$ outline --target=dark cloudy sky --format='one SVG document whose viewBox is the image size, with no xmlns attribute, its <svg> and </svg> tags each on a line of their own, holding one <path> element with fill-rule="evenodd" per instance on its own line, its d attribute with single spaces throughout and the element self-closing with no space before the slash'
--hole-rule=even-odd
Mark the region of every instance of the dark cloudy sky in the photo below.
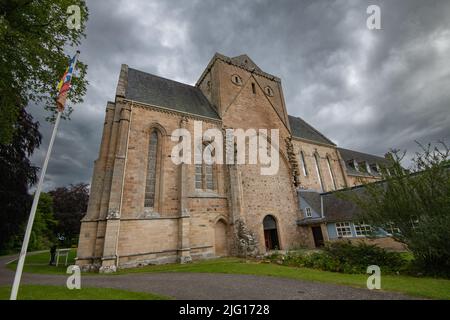
<svg viewBox="0 0 450 320">
<path fill-rule="evenodd" d="M 49 165 L 46 181 L 46 189 L 78 182 L 90 182 L 94 161 L 97 157 L 102 130 L 106 101 L 114 99 L 115 89 L 121 64 L 193 85 L 216 51 L 232 57 L 246 52 L 264 71 L 279 76 L 282 80 L 288 113 L 302 117 L 340 146 L 380 155 L 393 148 L 416 150 L 414 139 L 423 142 L 450 141 L 450 1 L 415 0 L 377 1 L 342 0 L 334 1 L 279 1 L 267 0 L 209 1 L 163 0 L 159 1 L 137 0 L 88 0 L 90 16 L 87 26 L 87 37 L 80 48 L 82 60 L 89 65 L 88 78 L 90 85 L 84 103 L 76 106 L 70 122 L 62 122 Z M 46 113 L 34 106 L 31 112 L 41 123 L 44 142 L 33 158 L 34 164 L 41 166 L 50 135 L 51 126 L 44 121 Z M 368 30 L 366 26 L 367 8 L 371 3 L 381 6 L 381 30 Z"/>
</svg>

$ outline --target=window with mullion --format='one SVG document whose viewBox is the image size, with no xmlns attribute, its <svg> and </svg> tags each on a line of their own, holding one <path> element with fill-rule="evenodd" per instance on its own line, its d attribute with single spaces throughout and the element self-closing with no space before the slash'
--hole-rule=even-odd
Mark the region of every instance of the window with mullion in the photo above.
<svg viewBox="0 0 450 320">
<path fill-rule="evenodd" d="M 215 173 L 215 169 L 213 164 L 201 163 L 203 164 L 195 164 L 195 190 L 206 190 L 210 191 L 216 189 Z M 203 152 L 208 148 L 212 147 L 209 145 L 203 145 Z M 214 150 L 212 150 L 211 156 L 214 156 Z"/>
<path fill-rule="evenodd" d="M 372 230 L 371 226 L 363 222 L 358 222 L 354 224 L 356 236 L 365 236 L 369 235 L 372 231 Z"/>
<path fill-rule="evenodd" d="M 215 176 L 214 167 L 213 165 L 199 164 L 195 166 L 195 188 L 198 190 L 214 190 L 216 189 L 215 184 Z"/>
<path fill-rule="evenodd" d="M 340 237 L 352 237 L 352 235 L 351 226 L 349 222 L 339 222 L 335 224 L 337 235 Z"/>
<path fill-rule="evenodd" d="M 195 188 L 198 189 L 203 189 L 203 171 L 202 167 L 204 167 L 200 164 L 196 164 L 198 165 L 195 165 Z"/>
</svg>

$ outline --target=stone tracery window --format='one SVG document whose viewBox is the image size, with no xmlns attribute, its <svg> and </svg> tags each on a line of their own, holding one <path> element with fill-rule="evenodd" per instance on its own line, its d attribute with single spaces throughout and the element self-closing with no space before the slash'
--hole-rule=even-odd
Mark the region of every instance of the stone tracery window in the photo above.
<svg viewBox="0 0 450 320">
<path fill-rule="evenodd" d="M 206 190 L 211 191 L 216 190 L 216 172 L 214 164 L 206 164 L 203 160 L 202 164 L 195 164 L 195 189 L 200 190 Z M 206 148 L 210 148 L 210 145 L 203 145 L 202 155 Z M 214 149 L 212 154 L 214 157 Z"/>
</svg>

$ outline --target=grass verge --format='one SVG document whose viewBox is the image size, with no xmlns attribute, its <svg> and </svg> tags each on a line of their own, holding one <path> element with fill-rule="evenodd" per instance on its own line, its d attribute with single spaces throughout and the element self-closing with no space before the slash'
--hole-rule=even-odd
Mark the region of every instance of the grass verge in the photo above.
<svg viewBox="0 0 450 320">
<path fill-rule="evenodd" d="M 64 287 L 57 286 L 35 285 L 25 285 L 20 287 L 18 298 L 18 300 L 167 300 L 171 298 L 154 294 L 106 288 L 83 288 L 79 290 L 70 290 Z M 0 287 L 0 300 L 8 300 L 10 296 L 10 287 Z"/>
</svg>

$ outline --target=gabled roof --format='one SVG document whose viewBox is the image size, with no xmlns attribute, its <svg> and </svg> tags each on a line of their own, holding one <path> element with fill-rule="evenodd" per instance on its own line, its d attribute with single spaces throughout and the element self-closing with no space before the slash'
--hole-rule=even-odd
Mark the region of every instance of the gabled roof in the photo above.
<svg viewBox="0 0 450 320">
<path fill-rule="evenodd" d="M 335 144 L 321 133 L 302 119 L 298 117 L 288 116 L 291 130 L 293 136 L 298 138 L 305 139 L 312 141 L 331 145 L 335 146 Z"/>
<path fill-rule="evenodd" d="M 130 68 L 128 68 L 128 77 L 125 98 L 138 102 L 166 108 L 181 112 L 202 116 L 215 119 L 220 119 L 218 114 L 199 88 L 171 80 Z"/>
</svg>

